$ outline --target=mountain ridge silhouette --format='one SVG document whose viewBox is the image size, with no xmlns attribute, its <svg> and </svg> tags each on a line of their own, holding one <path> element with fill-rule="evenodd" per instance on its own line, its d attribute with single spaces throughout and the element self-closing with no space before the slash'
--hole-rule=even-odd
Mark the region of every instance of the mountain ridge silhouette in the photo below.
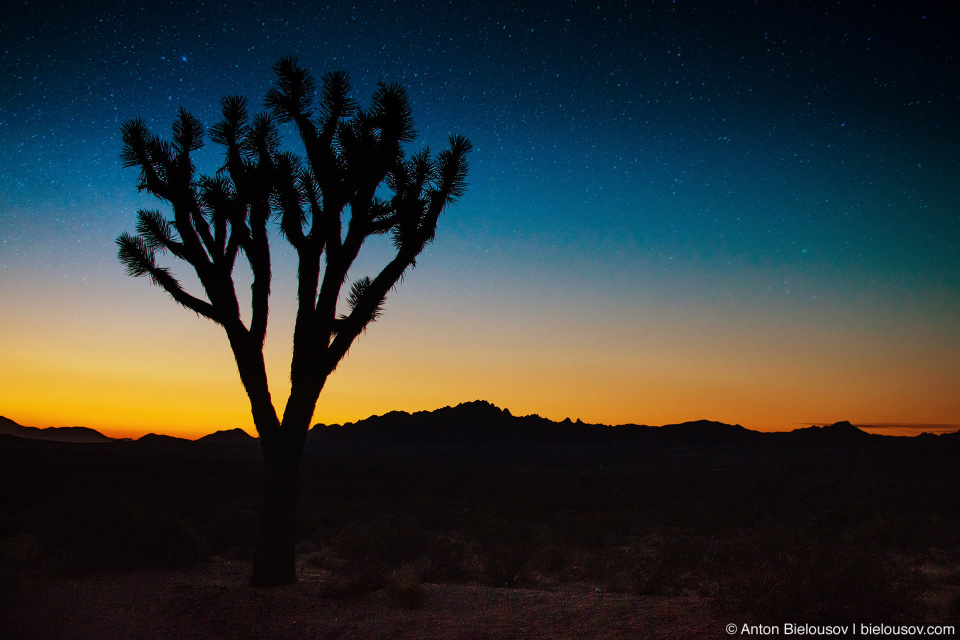
<svg viewBox="0 0 960 640">
<path fill-rule="evenodd" d="M 63 442 L 92 443 L 110 442 L 114 439 L 88 427 L 77 426 L 40 428 L 21 425 L 5 416 L 0 416 L 0 434 L 10 435 L 22 438 Z"/>
<path fill-rule="evenodd" d="M 960 431 L 941 435 L 923 434 L 915 437 L 869 434 L 846 420 L 823 426 L 810 426 L 787 431 L 764 432 L 748 429 L 742 426 L 703 419 L 659 426 L 631 424 L 610 425 L 570 420 L 554 421 L 535 414 L 518 416 L 485 400 L 475 400 L 432 410 L 409 412 L 396 410 L 341 424 L 314 423 L 308 434 L 307 448 L 312 451 L 332 447 L 354 445 L 407 448 L 437 446 L 443 448 L 561 446 L 648 444 L 660 446 L 700 446 L 705 447 L 757 445 L 852 446 L 895 440 L 960 441 Z M 0 434 L 22 439 L 81 444 L 119 443 L 137 449 L 147 448 L 166 453 L 184 452 L 197 447 L 241 453 L 254 449 L 259 440 L 238 428 L 217 431 L 194 440 L 161 434 L 150 433 L 136 439 L 112 438 L 88 427 L 50 427 L 43 429 L 21 425 L 0 415 Z"/>
</svg>

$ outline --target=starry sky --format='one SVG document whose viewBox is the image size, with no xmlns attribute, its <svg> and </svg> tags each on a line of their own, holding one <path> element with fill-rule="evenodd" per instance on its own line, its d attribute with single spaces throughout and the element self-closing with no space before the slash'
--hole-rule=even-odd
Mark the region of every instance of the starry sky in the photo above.
<svg viewBox="0 0 960 640">
<path fill-rule="evenodd" d="M 223 95 L 244 94 L 257 106 L 271 85 L 273 63 L 290 54 L 318 76 L 333 69 L 351 73 L 354 97 L 365 106 L 378 80 L 400 82 L 409 93 L 420 137 L 407 150 L 444 148 L 449 134 L 462 133 L 474 142 L 468 192 L 442 216 L 436 239 L 389 300 L 384 316 L 360 338 L 321 394 L 314 421 L 346 422 L 395 409 L 416 411 L 482 398 L 520 414 L 593 422 L 661 424 L 706 418 L 772 431 L 847 420 L 885 434 L 960 429 L 960 69 L 956 21 L 945 2 L 700 2 L 692 0 L 509 2 L 159 2 L 10 2 L 0 29 L 0 414 L 30 426 L 86 425 L 113 436 L 138 436 L 151 431 L 191 437 L 234 426 L 254 430 L 225 335 L 218 327 L 179 307 L 148 280 L 125 277 L 113 239 L 134 228 L 136 211 L 159 203 L 135 190 L 137 171 L 120 166 L 120 124 L 137 116 L 166 137 L 180 105 L 212 126 Z M 295 297 L 293 253 L 276 237 L 271 323 L 265 350 L 277 409 L 285 402 Z M 355 267 L 356 275 L 375 275 L 390 246 L 373 243 Z M 221 162 L 212 142 L 195 158 L 201 172 L 214 173 Z M 186 265 L 165 263 L 188 282 Z"/>
</svg>

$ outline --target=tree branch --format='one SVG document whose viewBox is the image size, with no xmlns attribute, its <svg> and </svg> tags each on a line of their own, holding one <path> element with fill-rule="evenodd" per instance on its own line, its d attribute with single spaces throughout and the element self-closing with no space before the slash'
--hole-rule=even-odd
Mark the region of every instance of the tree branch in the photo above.
<svg viewBox="0 0 960 640">
<path fill-rule="evenodd" d="M 220 324 L 224 323 L 224 318 L 217 311 L 214 306 L 187 293 L 167 269 L 157 266 L 154 252 L 150 249 L 146 240 L 142 237 L 135 237 L 123 232 L 116 240 L 118 247 L 118 255 L 121 261 L 125 265 L 128 275 L 135 277 L 149 275 L 152 282 L 163 289 L 181 305 Z"/>
<path fill-rule="evenodd" d="M 333 371 L 348 351 L 354 340 L 367 326 L 379 316 L 388 293 L 398 282 L 415 257 L 406 252 L 401 252 L 372 280 L 366 278 L 359 290 L 353 289 L 357 294 L 353 300 L 351 312 L 338 323 L 338 330 L 325 355 L 324 369 L 327 375 Z"/>
</svg>

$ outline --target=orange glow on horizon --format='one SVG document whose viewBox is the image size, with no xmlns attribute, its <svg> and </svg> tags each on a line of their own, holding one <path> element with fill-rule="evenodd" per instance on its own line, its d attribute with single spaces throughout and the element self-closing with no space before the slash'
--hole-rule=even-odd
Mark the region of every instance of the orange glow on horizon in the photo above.
<svg viewBox="0 0 960 640">
<path fill-rule="evenodd" d="M 539 304 L 511 305 L 513 316 L 500 317 L 504 304 L 478 302 L 475 309 L 420 309 L 411 297 L 397 296 L 383 319 L 363 334 L 322 391 L 313 422 L 346 423 L 395 410 L 431 410 L 481 398 L 519 415 L 537 414 L 553 420 L 580 419 L 587 423 L 660 425 L 702 419 L 738 424 L 754 430 L 791 430 L 810 423 L 827 424 L 842 420 L 869 425 L 960 425 L 960 401 L 952 386 L 960 377 L 960 342 L 954 335 L 918 333 L 895 343 L 867 325 L 852 330 L 826 316 L 815 323 L 803 318 L 772 319 L 720 310 L 707 316 L 676 308 L 614 310 L 597 319 L 589 308 L 565 308 L 562 313 Z M 145 291 L 146 303 L 118 317 L 105 312 L 78 319 L 69 335 L 58 333 L 54 320 L 36 320 L 37 315 L 8 316 L 5 334 L 18 336 L 0 351 L 0 414 L 27 426 L 88 426 L 113 437 L 138 437 L 151 432 L 194 438 L 222 429 L 240 428 L 255 435 L 248 403 L 225 338 L 217 326 L 185 313 L 153 290 Z M 275 406 L 281 412 L 289 387 L 287 382 L 289 318 L 274 315 L 266 352 Z M 876 432 L 911 436 L 924 430 L 910 427 L 879 427 Z"/>
</svg>

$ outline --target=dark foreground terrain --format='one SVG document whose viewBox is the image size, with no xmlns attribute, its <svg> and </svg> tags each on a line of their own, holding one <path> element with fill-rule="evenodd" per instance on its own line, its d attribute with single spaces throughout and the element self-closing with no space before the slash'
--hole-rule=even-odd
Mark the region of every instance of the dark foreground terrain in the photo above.
<svg viewBox="0 0 960 640">
<path fill-rule="evenodd" d="M 402 414 L 389 442 L 371 426 L 366 436 L 342 427 L 312 436 L 303 474 L 299 585 L 258 591 L 246 587 L 258 515 L 259 473 L 256 440 L 224 436 L 215 445 L 156 439 L 139 442 L 61 443 L 0 436 L 0 638 L 381 638 L 726 637 L 725 625 L 844 624 L 958 625 L 960 614 L 960 459 L 955 438 L 878 438 L 842 426 L 760 441 L 729 426 L 706 423 L 649 436 L 594 437 L 573 424 L 561 438 L 506 436 L 474 426 L 466 443 L 411 428 Z"/>
</svg>

